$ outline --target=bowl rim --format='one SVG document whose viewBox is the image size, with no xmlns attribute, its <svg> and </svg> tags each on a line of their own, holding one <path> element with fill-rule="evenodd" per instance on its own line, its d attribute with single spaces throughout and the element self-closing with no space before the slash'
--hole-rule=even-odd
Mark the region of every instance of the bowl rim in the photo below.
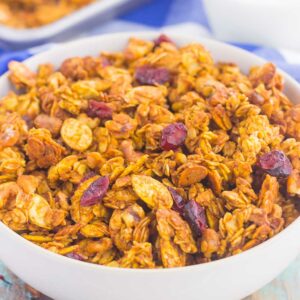
<svg viewBox="0 0 300 300">
<path fill-rule="evenodd" d="M 176 272 L 188 272 L 191 270 L 208 268 L 211 266 L 218 266 L 221 264 L 228 264 L 236 262 L 248 256 L 254 255 L 264 248 L 274 244 L 289 232 L 295 230 L 293 229 L 300 225 L 300 216 L 280 232 L 267 240 L 247 250 L 240 253 L 213 261 L 189 266 L 169 268 L 139 269 L 113 267 L 72 259 L 60 254 L 55 253 L 51 251 L 41 247 L 26 239 L 0 221 L 0 234 L 6 235 L 8 238 L 12 239 L 18 244 L 35 252 L 34 254 L 42 255 L 46 258 L 48 257 L 60 263 L 76 265 L 82 268 L 88 269 L 100 272 L 104 271 L 128 273 L 139 273 L 150 274 Z M 116 40 L 121 39 L 125 41 L 132 37 L 142 38 L 148 40 L 156 37 L 164 32 L 160 30 L 155 31 L 127 32 L 121 32 L 99 35 L 78 39 L 77 40 L 59 44 L 54 47 L 33 56 L 23 61 L 26 64 L 34 63 L 34 60 L 48 55 L 62 47 L 76 47 L 76 45 L 84 43 L 88 44 L 92 41 L 98 42 L 108 40 Z M 250 58 L 254 59 L 261 64 L 268 61 L 250 52 L 230 44 L 203 37 L 196 38 L 191 35 L 187 35 L 172 33 L 169 36 L 174 40 L 182 38 L 191 40 L 201 44 L 209 50 L 209 45 L 213 45 L 226 48 L 233 51 L 246 55 Z M 283 75 L 285 81 L 296 88 L 300 91 L 300 84 L 288 74 L 277 67 L 278 72 Z M 8 71 L 0 76 L 0 84 L 2 80 L 8 80 Z"/>
</svg>

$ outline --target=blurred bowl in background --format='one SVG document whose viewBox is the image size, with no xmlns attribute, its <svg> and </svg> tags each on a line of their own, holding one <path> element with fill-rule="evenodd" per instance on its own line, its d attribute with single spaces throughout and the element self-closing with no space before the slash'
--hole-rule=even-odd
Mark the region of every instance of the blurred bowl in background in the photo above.
<svg viewBox="0 0 300 300">
<path fill-rule="evenodd" d="M 296 0 L 203 0 L 210 25 L 216 37 L 219 39 L 232 42 L 253 43 L 253 44 L 293 49 L 300 50 L 300 41 L 298 29 L 300 28 L 300 1 Z"/>
<path fill-rule="evenodd" d="M 80 9 L 73 12 L 54 22 L 47 25 L 35 28 L 25 29 L 18 29 L 10 27 L 4 25 L 0 25 L 0 46 L 4 48 L 11 48 L 15 49 L 28 47 L 38 45 L 52 41 L 64 41 L 87 30 L 113 18 L 149 0 L 96 0 L 96 1 L 83 7 Z"/>
</svg>

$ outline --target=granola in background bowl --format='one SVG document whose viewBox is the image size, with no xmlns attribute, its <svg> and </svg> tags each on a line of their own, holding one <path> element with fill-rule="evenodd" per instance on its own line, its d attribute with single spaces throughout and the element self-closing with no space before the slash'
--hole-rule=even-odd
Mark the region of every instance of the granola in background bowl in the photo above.
<svg viewBox="0 0 300 300">
<path fill-rule="evenodd" d="M 29 70 L 23 63 L 10 62 L 10 78 L 17 91 L 11 92 L 2 99 L 0 110 L 0 191 L 2 195 L 0 205 L 0 220 L 27 240 L 51 251 L 74 259 L 103 265 L 128 268 L 170 268 L 204 263 L 240 253 L 265 241 L 281 231 L 298 217 L 297 203 L 300 192 L 299 160 L 300 148 L 299 138 L 300 110 L 283 93 L 283 79 L 271 62 L 251 69 L 244 75 L 234 63 L 214 62 L 209 52 L 201 45 L 196 43 L 178 47 L 165 35 L 153 41 L 131 38 L 123 52 L 111 53 L 104 52 L 96 57 L 73 57 L 65 60 L 57 70 L 50 64 L 41 65 L 36 72 Z"/>
<path fill-rule="evenodd" d="M 91 3 L 96 0 L 0 0 L 0 24 L 15 28 L 33 28 L 42 26 L 56 21 L 82 7 Z"/>
</svg>

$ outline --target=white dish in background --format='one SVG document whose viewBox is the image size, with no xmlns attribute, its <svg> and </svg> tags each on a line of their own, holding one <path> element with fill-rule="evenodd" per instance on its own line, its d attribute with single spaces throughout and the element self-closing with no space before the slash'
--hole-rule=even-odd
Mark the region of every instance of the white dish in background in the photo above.
<svg viewBox="0 0 300 300">
<path fill-rule="evenodd" d="M 277 276 L 297 255 L 300 249 L 300 217 L 282 232 L 258 246 L 234 256 L 208 263 L 180 268 L 143 270 L 114 268 L 77 261 L 61 256 L 39 247 L 23 238 L 0 222 L 0 258 L 9 269 L 26 282 L 47 295 L 57 300 L 118 300 L 122 299 L 139 300 L 180 300 L 184 299 L 193 300 L 235 300 L 240 299 L 252 293 L 263 286 Z M 52 62 L 57 68 L 64 59 L 73 56 L 96 55 L 102 50 L 109 51 L 119 51 L 124 48 L 130 36 L 153 40 L 159 33 L 143 32 L 145 33 L 127 33 L 104 35 L 76 41 L 56 47 L 29 59 L 24 63 L 34 70 L 40 63 Z M 251 66 L 262 64 L 264 60 L 250 53 L 235 47 L 219 42 L 198 37 L 173 34 L 169 36 L 179 45 L 184 45 L 191 42 L 200 42 L 210 50 L 215 60 L 236 62 L 245 73 Z M 282 72 L 286 84 L 285 93 L 296 103 L 300 103 L 300 85 L 286 73 Z M 0 97 L 4 96 L 11 88 L 7 73 L 0 78 Z"/>
<path fill-rule="evenodd" d="M 63 41 L 75 35 L 78 35 L 88 29 L 103 22 L 113 18 L 118 15 L 134 7 L 139 4 L 148 1 L 146 0 L 96 0 L 95 2 L 83 7 L 56 21 L 47 25 L 30 29 L 16 29 L 8 26 L 0 25 L 0 46 L 6 48 L 24 48 L 52 41 Z"/>
<path fill-rule="evenodd" d="M 217 38 L 226 41 L 248 43 L 267 46 L 293 49 L 300 50 L 300 40 L 299 36 L 300 20 L 300 1 L 296 0 L 204 0 L 205 8 L 212 30 Z"/>
</svg>

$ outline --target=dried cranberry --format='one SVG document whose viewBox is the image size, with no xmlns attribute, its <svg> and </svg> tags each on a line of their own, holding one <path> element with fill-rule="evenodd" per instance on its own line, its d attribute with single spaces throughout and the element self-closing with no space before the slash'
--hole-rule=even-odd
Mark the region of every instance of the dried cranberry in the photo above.
<svg viewBox="0 0 300 300">
<path fill-rule="evenodd" d="M 207 228 L 207 224 L 206 220 L 205 209 L 201 206 L 195 201 L 191 200 L 185 204 L 184 211 L 184 217 L 185 219 L 189 224 L 196 236 L 200 237 L 202 234 L 203 230 Z"/>
<path fill-rule="evenodd" d="M 106 57 L 102 56 L 101 59 L 101 63 L 103 68 L 104 67 L 111 66 L 112 64 L 110 60 Z"/>
<path fill-rule="evenodd" d="M 80 181 L 80 183 L 81 183 L 97 175 L 95 172 L 91 171 L 87 173 L 86 173 Z"/>
<path fill-rule="evenodd" d="M 81 261 L 84 261 L 84 259 L 80 254 L 73 252 L 69 253 L 66 255 L 66 257 Z"/>
<path fill-rule="evenodd" d="M 254 191 L 258 194 L 260 190 L 266 174 L 264 172 L 259 166 L 255 165 L 253 167 L 253 174 L 252 179 L 253 177 L 252 183 L 253 184 L 251 184 Z"/>
<path fill-rule="evenodd" d="M 29 116 L 28 115 L 24 115 L 23 117 L 22 115 L 22 118 L 25 122 L 29 130 L 30 129 L 33 127 L 34 127 L 33 119 Z"/>
<path fill-rule="evenodd" d="M 174 189 L 170 187 L 168 187 L 168 189 L 173 199 L 173 204 L 172 209 L 176 211 L 181 214 L 183 214 L 184 207 L 185 203 L 183 199 L 179 193 Z"/>
<path fill-rule="evenodd" d="M 259 157 L 258 162 L 259 167 L 266 173 L 272 176 L 277 177 L 286 177 L 290 175 L 292 171 L 292 166 L 290 161 L 286 155 L 282 151 L 276 150 L 274 150 L 267 153 L 266 153 Z"/>
<path fill-rule="evenodd" d="M 139 84 L 146 85 L 150 85 L 163 84 L 170 81 L 170 73 L 168 69 L 155 67 L 148 65 L 143 65 L 145 66 L 138 67 L 136 68 L 135 73 L 135 78 L 138 82 Z"/>
<path fill-rule="evenodd" d="M 1 281 L 8 285 L 10 285 L 12 284 L 8 281 L 6 279 L 1 273 L 0 276 L 0 281 Z"/>
<path fill-rule="evenodd" d="M 97 117 L 101 119 L 111 119 L 113 111 L 112 110 L 105 102 L 101 102 L 93 100 L 90 100 L 88 106 L 87 115 L 90 117 Z"/>
<path fill-rule="evenodd" d="M 170 43 L 174 44 L 174 43 L 167 35 L 163 34 L 162 33 L 159 37 L 154 40 L 154 43 L 155 47 L 160 46 L 160 44 L 165 42 L 166 43 Z"/>
<path fill-rule="evenodd" d="M 109 180 L 108 176 L 104 176 L 97 179 L 89 185 L 89 187 L 84 192 L 81 198 L 80 204 L 85 207 L 94 205 L 102 200 L 108 189 L 109 185 Z"/>
<path fill-rule="evenodd" d="M 161 141 L 161 146 L 163 150 L 174 150 L 181 146 L 184 142 L 187 135 L 187 130 L 184 124 L 182 123 L 173 123 L 164 128 L 162 132 Z"/>
</svg>

